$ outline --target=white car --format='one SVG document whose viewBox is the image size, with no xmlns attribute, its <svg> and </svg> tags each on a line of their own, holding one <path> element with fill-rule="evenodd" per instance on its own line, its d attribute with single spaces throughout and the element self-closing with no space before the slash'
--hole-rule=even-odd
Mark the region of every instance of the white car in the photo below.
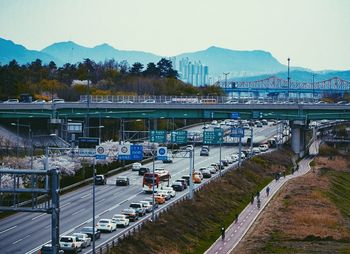
<svg viewBox="0 0 350 254">
<path fill-rule="evenodd" d="M 5 104 L 12 104 L 19 103 L 19 100 L 17 99 L 9 99 L 3 102 Z"/>
<path fill-rule="evenodd" d="M 122 214 L 115 214 L 114 216 L 113 214 L 112 221 L 116 224 L 117 228 L 119 226 L 123 227 L 127 227 L 128 226 L 130 221 L 129 220 L 126 215 Z"/>
<path fill-rule="evenodd" d="M 84 242 L 79 241 L 76 236 L 62 236 L 59 241 L 60 250 L 61 249 L 65 251 L 71 251 L 75 253 L 80 252 L 82 248 L 82 243 Z"/>
<path fill-rule="evenodd" d="M 141 163 L 137 162 L 136 162 L 132 164 L 132 171 L 136 171 L 140 170 L 140 169 L 142 165 Z"/>
<path fill-rule="evenodd" d="M 257 154 L 261 152 L 259 148 L 260 147 L 254 147 L 252 150 L 253 154 Z"/>
<path fill-rule="evenodd" d="M 101 231 L 107 231 L 112 232 L 116 230 L 116 223 L 115 223 L 110 219 L 100 219 L 100 220 L 96 225 L 96 229 L 100 230 Z"/>
<path fill-rule="evenodd" d="M 53 104 L 58 103 L 65 103 L 65 100 L 63 99 L 54 99 L 48 102 L 51 103 L 55 103 Z"/>
<path fill-rule="evenodd" d="M 47 102 L 43 99 L 38 99 L 34 101 L 31 103 L 38 104 L 44 104 Z"/>
<path fill-rule="evenodd" d="M 239 155 L 237 154 L 231 154 L 230 158 L 231 156 L 231 158 L 234 162 L 238 161 L 239 157 Z"/>
<path fill-rule="evenodd" d="M 141 203 L 145 209 L 147 213 L 151 212 L 153 208 L 150 202 L 148 201 L 142 201 L 138 202 Z"/>
<path fill-rule="evenodd" d="M 78 241 L 82 242 L 82 248 L 85 248 L 91 245 L 91 239 L 87 234 L 81 233 L 74 233 L 71 235 L 76 237 Z"/>
<path fill-rule="evenodd" d="M 260 151 L 263 152 L 267 151 L 269 149 L 268 145 L 264 144 L 261 144 L 259 147 Z"/>
<path fill-rule="evenodd" d="M 149 99 L 147 100 L 146 100 L 140 103 L 155 103 L 157 102 L 153 99 Z"/>
<path fill-rule="evenodd" d="M 232 164 L 234 161 L 231 156 L 228 156 L 224 159 L 230 164 Z"/>
<path fill-rule="evenodd" d="M 171 196 L 171 197 L 175 197 L 176 195 L 176 191 L 171 187 L 163 186 L 162 189 L 163 190 L 167 191 Z"/>
<path fill-rule="evenodd" d="M 211 166 L 207 167 L 207 171 L 208 169 L 211 174 L 215 174 L 217 171 L 215 167 L 214 166 Z"/>
</svg>

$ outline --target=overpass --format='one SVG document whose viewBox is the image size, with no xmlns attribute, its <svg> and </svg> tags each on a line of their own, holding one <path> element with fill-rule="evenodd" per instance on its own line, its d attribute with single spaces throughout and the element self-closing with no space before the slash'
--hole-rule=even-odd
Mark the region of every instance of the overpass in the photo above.
<svg viewBox="0 0 350 254">
<path fill-rule="evenodd" d="M 298 154 L 303 155 L 305 144 L 305 131 L 310 120 L 320 120 L 324 119 L 333 120 L 350 120 L 350 105 L 338 104 L 301 104 L 293 103 L 289 104 L 267 103 L 263 104 L 257 103 L 244 104 L 244 103 L 231 104 L 225 103 L 219 100 L 212 104 L 200 103 L 201 99 L 196 103 L 166 103 L 159 101 L 148 103 L 137 102 L 133 103 L 116 103 L 90 100 L 92 102 L 71 102 L 52 104 L 19 103 L 13 104 L 0 104 L 0 119 L 16 120 L 35 119 L 47 119 L 51 124 L 57 128 L 61 125 L 67 123 L 68 119 L 83 120 L 88 123 L 90 119 L 119 119 L 121 122 L 126 119 L 148 119 L 156 121 L 159 119 L 201 119 L 205 121 L 210 121 L 214 119 L 228 119 L 232 118 L 247 119 L 266 119 L 289 120 L 292 136 L 292 149 Z"/>
</svg>

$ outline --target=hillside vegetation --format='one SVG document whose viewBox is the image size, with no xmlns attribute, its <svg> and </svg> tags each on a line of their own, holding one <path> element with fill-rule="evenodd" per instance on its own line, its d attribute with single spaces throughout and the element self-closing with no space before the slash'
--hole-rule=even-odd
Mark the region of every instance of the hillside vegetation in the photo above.
<svg viewBox="0 0 350 254">
<path fill-rule="evenodd" d="M 313 169 L 306 175 L 292 180 L 283 187 L 275 198 L 270 203 L 243 240 L 232 253 L 322 253 L 350 253 L 350 169 L 350 158 L 345 156 L 328 156 L 324 155 L 319 157 L 312 163 Z M 330 149 L 321 149 L 323 155 Z"/>
<path fill-rule="evenodd" d="M 244 162 L 241 168 L 231 171 L 218 180 L 204 187 L 199 191 L 195 193 L 194 200 L 187 200 L 176 205 L 166 213 L 161 215 L 155 223 L 150 222 L 145 225 L 140 232 L 126 238 L 119 243 L 117 247 L 109 251 L 110 253 L 203 253 L 220 235 L 220 229 L 222 225 L 229 226 L 234 219 L 236 213 L 238 213 L 248 204 L 252 194 L 259 190 L 271 180 L 274 172 L 291 169 L 292 164 L 290 158 L 290 152 L 286 150 L 281 150 L 268 154 L 259 156 L 259 158 Z"/>
</svg>

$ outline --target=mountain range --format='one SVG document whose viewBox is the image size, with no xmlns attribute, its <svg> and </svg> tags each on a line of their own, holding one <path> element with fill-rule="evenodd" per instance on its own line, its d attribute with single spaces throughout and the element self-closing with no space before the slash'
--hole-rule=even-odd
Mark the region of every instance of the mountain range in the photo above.
<svg viewBox="0 0 350 254">
<path fill-rule="evenodd" d="M 86 57 L 96 62 L 114 59 L 118 62 L 126 60 L 131 65 L 136 62 L 140 62 L 146 66 L 150 62 L 157 63 L 163 56 L 141 51 L 121 50 L 115 48 L 107 44 L 103 44 L 90 48 L 79 45 L 71 41 L 54 43 L 40 51 L 30 50 L 21 45 L 16 44 L 10 40 L 0 38 L 0 64 L 6 64 L 14 59 L 20 64 L 26 64 L 41 58 L 44 64 L 54 61 L 59 67 L 66 63 L 75 63 L 84 61 Z M 223 73 L 229 73 L 229 77 L 236 79 L 242 79 L 260 78 L 274 74 L 282 76 L 287 67 L 279 62 L 270 52 L 260 50 L 244 51 L 234 50 L 212 46 L 207 49 L 199 51 L 180 54 L 172 57 L 176 59 L 176 67 L 178 67 L 180 59 L 187 58 L 192 62 L 198 62 L 209 67 L 209 76 L 216 77 L 221 76 L 223 79 Z M 290 70 L 294 71 L 295 79 L 301 78 L 306 79 L 312 77 L 311 71 L 307 69 L 293 66 Z M 319 73 L 319 78 L 327 73 Z M 334 70 L 333 74 L 337 76 L 338 72 Z M 350 77 L 345 71 L 344 77 Z M 327 74 L 333 73 L 330 70 Z"/>
</svg>

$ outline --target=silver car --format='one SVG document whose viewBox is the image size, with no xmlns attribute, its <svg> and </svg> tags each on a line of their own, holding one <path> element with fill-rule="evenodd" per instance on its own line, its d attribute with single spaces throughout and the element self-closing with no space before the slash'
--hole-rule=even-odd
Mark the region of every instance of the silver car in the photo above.
<svg viewBox="0 0 350 254">
<path fill-rule="evenodd" d="M 76 236 L 77 240 L 82 242 L 82 248 L 85 248 L 91 245 L 91 239 L 87 234 L 81 233 L 73 233 L 72 236 Z"/>
</svg>

